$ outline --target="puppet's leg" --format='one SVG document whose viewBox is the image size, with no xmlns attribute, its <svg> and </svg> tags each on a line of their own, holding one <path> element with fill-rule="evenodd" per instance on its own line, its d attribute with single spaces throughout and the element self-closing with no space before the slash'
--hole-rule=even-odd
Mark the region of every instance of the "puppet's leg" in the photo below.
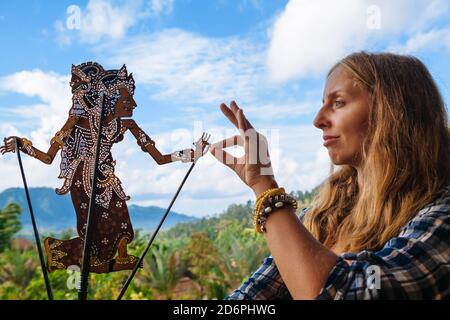
<svg viewBox="0 0 450 320">
<path fill-rule="evenodd" d="M 68 240 L 61 240 L 49 237 L 44 240 L 44 247 L 46 252 L 47 258 L 47 268 L 49 272 L 51 272 L 60 269 L 66 269 L 71 266 L 80 267 L 80 258 L 83 244 L 80 238 L 76 238 Z"/>
<path fill-rule="evenodd" d="M 119 241 L 118 248 L 118 257 L 122 259 L 127 257 L 128 255 L 127 250 L 127 246 L 129 241 L 128 239 L 124 237 Z"/>
<path fill-rule="evenodd" d="M 44 245 L 47 256 L 47 268 L 49 272 L 66 269 L 74 266 L 74 270 L 81 268 L 82 260 L 82 253 L 84 244 L 83 240 L 79 237 L 67 240 L 61 240 L 49 237 L 44 240 Z M 93 256 L 91 259 L 90 271 L 94 273 L 106 273 L 111 271 L 110 263 L 99 261 L 97 257 Z"/>
<path fill-rule="evenodd" d="M 132 227 L 128 209 L 125 201 L 118 198 L 119 197 L 115 197 L 113 204 L 111 212 L 114 220 L 117 222 L 117 226 L 121 229 L 117 230 L 119 237 L 117 244 L 117 255 L 114 260 L 113 269 L 114 271 L 123 270 L 128 270 L 134 268 L 138 260 L 139 259 L 135 256 L 128 254 L 127 246 L 132 241 L 134 236 L 134 232 Z"/>
<path fill-rule="evenodd" d="M 69 240 L 78 244 L 76 251 L 71 247 L 67 249 L 68 258 L 71 262 L 76 261 L 79 266 L 81 266 L 84 247 L 84 241 L 87 224 L 87 218 L 89 207 L 89 198 L 87 195 L 83 184 L 85 180 L 83 177 L 83 165 L 81 164 L 74 175 L 72 184 L 70 190 L 71 199 L 76 213 L 77 226 L 77 230 L 79 237 Z M 97 230 L 95 230 L 93 237 L 90 268 L 90 272 L 97 273 L 107 273 L 110 269 L 109 261 L 106 260 L 99 256 L 98 247 Z M 99 219 L 99 213 L 103 212 L 95 205 L 93 213 L 94 221 L 96 226 L 102 222 L 100 217 Z M 67 242 L 67 246 L 71 245 Z"/>
<path fill-rule="evenodd" d="M 138 257 L 137 257 L 133 255 L 129 255 L 127 251 L 127 246 L 129 242 L 128 238 L 124 237 L 119 241 L 118 248 L 118 254 L 114 261 L 113 267 L 113 271 L 125 270 L 129 270 L 133 269 L 138 261 Z"/>
</svg>

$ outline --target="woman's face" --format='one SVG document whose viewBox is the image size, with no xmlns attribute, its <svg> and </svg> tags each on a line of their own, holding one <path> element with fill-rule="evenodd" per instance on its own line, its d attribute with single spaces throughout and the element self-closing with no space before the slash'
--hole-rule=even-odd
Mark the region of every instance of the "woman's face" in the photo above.
<svg viewBox="0 0 450 320">
<path fill-rule="evenodd" d="M 369 93 L 358 85 L 348 74 L 342 66 L 337 66 L 328 77 L 324 91 L 323 105 L 314 119 L 314 125 L 323 131 L 324 145 L 328 150 L 329 155 L 334 165 L 349 165 L 355 167 L 361 166 L 362 144 L 367 134 L 369 109 Z"/>
<path fill-rule="evenodd" d="M 126 88 L 120 88 L 120 97 L 116 104 L 115 111 L 115 116 L 118 117 L 132 117 L 133 113 L 133 109 L 137 106 L 135 101 Z"/>
</svg>

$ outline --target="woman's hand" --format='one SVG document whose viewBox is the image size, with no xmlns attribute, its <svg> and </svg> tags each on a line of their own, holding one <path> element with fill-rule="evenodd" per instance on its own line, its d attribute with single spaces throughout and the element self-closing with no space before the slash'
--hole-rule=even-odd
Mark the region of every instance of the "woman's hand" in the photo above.
<svg viewBox="0 0 450 320">
<path fill-rule="evenodd" d="M 233 100 L 228 108 L 225 104 L 220 104 L 220 109 L 233 125 L 239 130 L 239 134 L 215 143 L 211 145 L 210 152 L 221 162 L 233 170 L 245 184 L 252 188 L 256 196 L 268 189 L 278 187 L 274 177 L 269 156 L 267 139 L 261 134 L 257 132 L 243 114 L 243 109 L 242 111 Z M 222 149 L 236 145 L 244 147 L 245 155 L 238 159 Z"/>
</svg>

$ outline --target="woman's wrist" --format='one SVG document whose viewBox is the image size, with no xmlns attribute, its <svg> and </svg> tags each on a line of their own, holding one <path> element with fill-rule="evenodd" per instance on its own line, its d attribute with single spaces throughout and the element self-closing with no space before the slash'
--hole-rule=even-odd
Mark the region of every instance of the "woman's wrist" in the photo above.
<svg viewBox="0 0 450 320">
<path fill-rule="evenodd" d="M 259 181 L 261 182 L 258 182 L 251 187 L 256 197 L 257 197 L 264 192 L 270 189 L 274 188 L 278 188 L 278 184 L 274 178 L 272 177 L 273 178 L 269 178 Z"/>
</svg>

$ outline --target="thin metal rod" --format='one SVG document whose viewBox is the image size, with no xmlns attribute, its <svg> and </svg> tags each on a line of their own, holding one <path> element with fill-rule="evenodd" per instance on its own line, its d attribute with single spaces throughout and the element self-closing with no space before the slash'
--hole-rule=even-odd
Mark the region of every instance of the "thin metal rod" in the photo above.
<svg viewBox="0 0 450 320">
<path fill-rule="evenodd" d="M 173 198 L 169 206 L 166 210 L 157 228 L 153 233 L 151 238 L 142 254 L 125 283 L 118 296 L 117 300 L 121 300 L 134 277 L 143 261 L 155 238 L 165 220 L 169 213 L 184 184 L 191 172 L 194 167 L 196 162 L 194 161 L 185 176 L 183 180 Z"/>
<path fill-rule="evenodd" d="M 15 139 L 17 155 L 19 165 L 22 177 L 25 192 L 32 223 L 35 239 L 36 244 L 39 256 L 41 267 L 45 283 L 47 294 L 49 300 L 53 300 L 53 295 L 50 283 L 48 277 L 47 269 L 46 268 L 41 244 L 40 239 L 39 231 L 38 231 L 31 202 L 29 191 L 27 184 L 22 162 L 20 152 L 19 144 L 18 139 Z"/>
<path fill-rule="evenodd" d="M 92 181 L 91 194 L 89 204 L 89 208 L 87 218 L 87 224 L 84 242 L 84 246 L 82 264 L 80 279 L 80 283 L 78 296 L 79 300 L 86 300 L 87 298 L 88 287 L 90 266 L 91 254 L 92 241 L 92 237 L 95 226 L 95 219 L 93 219 L 95 207 L 95 196 L 97 193 L 97 183 L 96 183 L 99 172 L 99 168 L 98 168 L 100 152 L 101 142 L 101 137 L 104 117 L 105 115 L 105 104 L 106 100 L 103 95 L 102 105 L 98 127 L 98 132 L 96 149 L 94 173 Z"/>
</svg>

